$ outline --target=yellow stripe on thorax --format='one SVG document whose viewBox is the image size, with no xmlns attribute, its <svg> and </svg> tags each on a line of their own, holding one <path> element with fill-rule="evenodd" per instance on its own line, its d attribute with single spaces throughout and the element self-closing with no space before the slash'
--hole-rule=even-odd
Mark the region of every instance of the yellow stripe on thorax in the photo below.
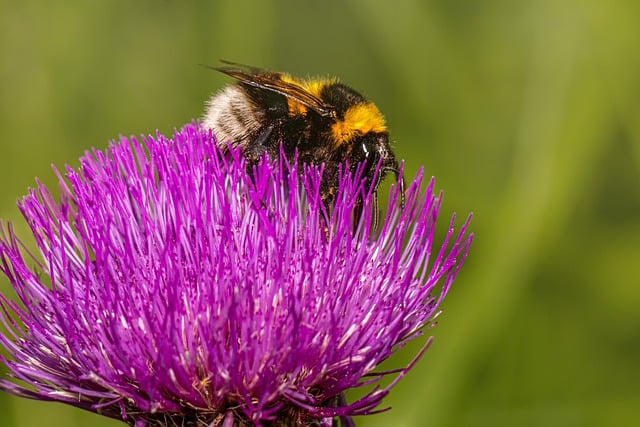
<svg viewBox="0 0 640 427">
<path fill-rule="evenodd" d="M 372 132 L 377 133 L 386 131 L 386 127 L 384 119 L 377 107 L 372 102 L 367 102 L 352 106 L 346 112 L 343 120 L 338 121 L 332 125 L 332 135 L 337 144 L 341 145 L 349 142 L 358 136 Z"/>
<path fill-rule="evenodd" d="M 301 80 L 295 78 L 287 74 L 282 74 L 281 78 L 284 82 L 296 84 L 309 93 L 319 98 L 321 98 L 320 94 L 323 87 L 335 82 L 334 80 L 325 79 Z M 306 114 L 307 110 L 307 107 L 291 98 L 287 97 L 288 109 L 290 115 L 297 115 Z"/>
</svg>

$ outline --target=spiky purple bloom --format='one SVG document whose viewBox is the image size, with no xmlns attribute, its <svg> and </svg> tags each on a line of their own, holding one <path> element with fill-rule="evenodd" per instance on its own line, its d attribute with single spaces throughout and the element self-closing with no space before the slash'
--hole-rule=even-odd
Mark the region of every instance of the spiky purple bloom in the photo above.
<svg viewBox="0 0 640 427">
<path fill-rule="evenodd" d="M 375 413 L 382 399 L 413 364 L 393 372 L 373 372 L 380 363 L 431 324 L 472 243 L 465 224 L 456 235 L 452 218 L 444 243 L 432 250 L 440 198 L 433 195 L 433 181 L 421 192 L 422 174 L 418 175 L 408 187 L 404 209 L 397 205 L 397 190 L 391 192 L 389 208 L 379 231 L 370 231 L 372 194 L 367 193 L 359 174 L 342 176 L 333 209 L 324 206 L 319 195 L 320 170 L 266 160 L 249 173 L 239 153 L 223 154 L 211 135 L 189 125 L 170 138 L 122 139 L 103 152 L 95 150 L 83 156 L 79 170 L 67 167 L 64 177 L 58 172 L 62 194 L 58 202 L 41 183 L 18 204 L 33 233 L 41 256 L 30 254 L 8 224 L 0 227 L 0 268 L 14 287 L 19 301 L 0 296 L 1 318 L 6 329 L 0 340 L 9 356 L 4 360 L 11 378 L 1 380 L 0 387 L 9 393 L 34 399 L 59 401 L 137 425 L 331 425 L 337 417 L 349 425 L 349 416 Z M 345 390 L 365 385 L 369 388 L 360 399 L 347 404 L 342 397 Z M 360 197 L 366 206 L 358 226 L 354 228 L 352 211 Z M 387 387 L 375 385 L 387 374 L 397 374 Z"/>
</svg>

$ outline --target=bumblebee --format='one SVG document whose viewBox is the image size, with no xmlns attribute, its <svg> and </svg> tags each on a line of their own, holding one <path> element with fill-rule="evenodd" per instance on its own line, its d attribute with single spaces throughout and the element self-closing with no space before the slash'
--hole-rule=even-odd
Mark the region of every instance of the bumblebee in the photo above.
<svg viewBox="0 0 640 427">
<path fill-rule="evenodd" d="M 202 122 L 205 128 L 213 130 L 220 144 L 238 147 L 250 165 L 257 163 L 266 152 L 270 158 L 278 158 L 281 144 L 286 155 L 291 159 L 297 151 L 299 162 L 317 165 L 324 164 L 324 173 L 320 191 L 323 201 L 331 203 L 337 190 L 339 165 L 347 166 L 353 172 L 363 161 L 367 190 L 373 188 L 375 195 L 380 182 L 388 172 L 394 173 L 401 186 L 401 198 L 405 194 L 398 163 L 390 147 L 389 136 L 384 118 L 376 106 L 358 92 L 334 79 L 301 79 L 285 73 L 266 70 L 223 61 L 227 65 L 222 67 L 208 67 L 236 79 L 237 83 L 226 86 L 208 100 Z M 374 199 L 375 226 L 378 218 L 377 195 Z"/>
</svg>

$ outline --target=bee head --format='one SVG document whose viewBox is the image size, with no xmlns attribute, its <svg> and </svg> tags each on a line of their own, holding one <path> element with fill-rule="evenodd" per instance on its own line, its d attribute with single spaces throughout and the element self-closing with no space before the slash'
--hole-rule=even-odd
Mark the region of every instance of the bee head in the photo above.
<svg viewBox="0 0 640 427">
<path fill-rule="evenodd" d="M 404 178 L 401 173 L 398 163 L 389 146 L 389 138 L 388 134 L 385 130 L 384 132 L 370 132 L 361 136 L 356 137 L 352 142 L 350 159 L 353 161 L 357 161 L 357 165 L 352 164 L 351 168 L 363 165 L 362 176 L 368 180 L 365 183 L 367 190 L 373 192 L 373 227 L 377 228 L 379 221 L 379 215 L 377 191 L 380 183 L 384 177 L 388 172 L 393 172 L 399 185 L 398 194 L 401 207 L 404 207 L 405 201 L 405 191 Z M 355 219 L 359 218 L 362 213 L 362 207 L 358 204 L 356 207 Z"/>
<path fill-rule="evenodd" d="M 398 163 L 389 145 L 389 136 L 383 116 L 375 105 L 349 88 L 333 84 L 333 88 L 340 87 L 343 101 L 348 98 L 349 102 L 343 102 L 342 109 L 338 109 L 338 116 L 331 128 L 332 139 L 336 147 L 345 149 L 347 158 L 354 168 L 364 161 L 363 175 L 368 178 L 375 193 L 383 177 L 389 172 L 394 173 L 401 187 L 401 203 L 404 204 L 404 182 L 401 175 Z"/>
<path fill-rule="evenodd" d="M 370 184 L 377 188 L 381 180 L 387 172 L 392 172 L 400 181 L 400 171 L 398 162 L 390 148 L 389 143 L 389 136 L 387 132 L 370 132 L 354 140 L 352 159 L 360 162 L 364 162 L 364 175 L 370 179 L 376 175 L 376 171 L 378 172 L 376 180 Z M 404 186 L 401 180 L 400 185 Z"/>
</svg>

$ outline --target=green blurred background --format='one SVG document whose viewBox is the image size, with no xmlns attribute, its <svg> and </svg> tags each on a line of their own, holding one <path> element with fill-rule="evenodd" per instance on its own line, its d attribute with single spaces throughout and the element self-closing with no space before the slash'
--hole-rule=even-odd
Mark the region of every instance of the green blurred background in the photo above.
<svg viewBox="0 0 640 427">
<path fill-rule="evenodd" d="M 230 80 L 197 64 L 217 64 L 219 58 L 305 75 L 335 75 L 373 99 L 386 115 L 398 156 L 405 159 L 410 177 L 421 164 L 445 191 L 444 214 L 474 212 L 473 226 L 476 236 L 470 257 L 448 297 L 433 346 L 386 400 L 392 411 L 355 420 L 362 426 L 626 426 L 638 421 L 640 413 L 640 267 L 632 261 L 640 259 L 640 2 L 463 0 L 377 2 L 353 1 L 298 2 L 292 1 L 91 1 L 44 2 L 1 0 L 0 15 L 0 217 L 13 221 L 22 237 L 29 236 L 14 203 L 38 178 L 55 187 L 50 165 L 78 164 L 77 158 L 89 147 L 103 148 L 116 136 L 169 131 L 201 115 L 205 98 Z M 58 404 L 24 400 L 0 395 L 0 426 L 116 426 L 122 424 Z M 400 366 L 414 355 L 423 340 L 398 353 L 387 366 Z M 8 283 L 2 277 L 0 287 L 7 293 Z"/>
</svg>

